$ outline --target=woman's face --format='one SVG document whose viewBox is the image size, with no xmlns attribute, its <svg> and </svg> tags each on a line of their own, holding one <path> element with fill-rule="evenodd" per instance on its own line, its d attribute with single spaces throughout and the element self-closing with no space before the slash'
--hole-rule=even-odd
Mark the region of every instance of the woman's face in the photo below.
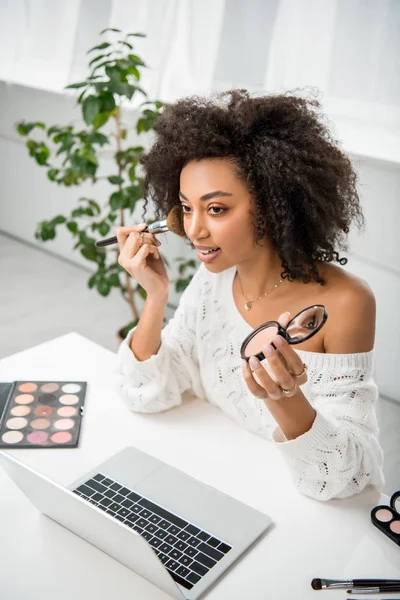
<svg viewBox="0 0 400 600">
<path fill-rule="evenodd" d="M 180 177 L 180 200 L 182 205 L 184 227 L 186 234 L 196 248 L 198 257 L 211 272 L 218 273 L 251 259 L 255 252 L 266 251 L 255 243 L 254 220 L 256 212 L 256 207 L 246 183 L 236 175 L 233 163 L 223 159 L 203 159 L 198 161 L 191 161 L 182 169 Z M 218 249 L 212 253 L 203 253 L 213 249 Z"/>
</svg>

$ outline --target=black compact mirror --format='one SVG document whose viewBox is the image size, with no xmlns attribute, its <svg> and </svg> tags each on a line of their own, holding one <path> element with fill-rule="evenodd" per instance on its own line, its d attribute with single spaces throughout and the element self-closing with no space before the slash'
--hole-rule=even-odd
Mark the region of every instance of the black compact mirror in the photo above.
<svg viewBox="0 0 400 600">
<path fill-rule="evenodd" d="M 390 503 L 391 507 L 400 515 L 400 491 L 397 491 L 392 495 Z"/>
<path fill-rule="evenodd" d="M 266 359 L 262 349 L 265 345 L 270 344 L 276 335 L 280 335 L 285 338 L 288 343 L 292 345 L 298 344 L 309 339 L 317 333 L 323 326 L 327 320 L 328 314 L 326 307 L 322 305 L 313 305 L 304 309 L 291 319 L 286 327 L 282 327 L 277 321 L 269 321 L 261 325 L 255 329 L 246 337 L 241 346 L 240 352 L 242 359 L 247 360 L 252 356 L 256 356 L 260 361 Z"/>
</svg>

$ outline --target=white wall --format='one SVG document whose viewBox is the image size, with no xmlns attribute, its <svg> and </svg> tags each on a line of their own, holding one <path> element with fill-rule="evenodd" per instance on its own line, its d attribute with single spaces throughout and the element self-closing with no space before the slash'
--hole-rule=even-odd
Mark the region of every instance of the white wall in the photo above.
<svg viewBox="0 0 400 600">
<path fill-rule="evenodd" d="M 344 127 L 339 118 L 335 122 L 339 139 L 344 140 L 345 148 L 351 153 L 354 148 L 358 154 L 354 156 L 360 176 L 360 189 L 366 220 L 366 229 L 363 235 L 351 235 L 351 250 L 347 269 L 367 280 L 374 292 L 377 300 L 376 373 L 381 393 L 400 402 L 400 388 L 397 375 L 400 353 L 400 312 L 397 302 L 400 297 L 400 245 L 398 239 L 398 229 L 400 225 L 400 205 L 398 200 L 400 189 L 400 148 L 394 144 L 393 139 L 371 136 L 359 125 L 352 123 L 352 128 Z M 96 184 L 93 191 L 90 185 L 67 189 L 47 181 L 45 169 L 40 169 L 28 155 L 22 139 L 15 133 L 14 124 L 19 120 L 44 120 L 47 124 L 63 123 L 76 118 L 74 99 L 70 96 L 0 82 L 0 229 L 87 267 L 89 263 L 72 250 L 71 237 L 64 232 L 53 241 L 42 244 L 34 240 L 34 230 L 37 222 L 59 213 L 64 213 L 75 206 L 77 197 L 87 195 L 96 199 L 106 199 L 109 189 L 106 184 Z M 169 260 L 178 255 L 189 255 L 190 249 L 178 238 L 170 234 L 165 234 L 162 249 Z M 361 132 L 365 143 L 360 145 L 357 130 Z M 173 296 L 170 301 L 176 302 L 177 298 Z M 386 160 L 378 160 L 379 155 Z"/>
</svg>

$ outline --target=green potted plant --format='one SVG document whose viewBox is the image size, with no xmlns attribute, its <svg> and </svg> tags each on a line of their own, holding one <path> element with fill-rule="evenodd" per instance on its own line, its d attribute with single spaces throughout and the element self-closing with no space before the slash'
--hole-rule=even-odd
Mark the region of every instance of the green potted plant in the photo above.
<svg viewBox="0 0 400 600">
<path fill-rule="evenodd" d="M 66 89 L 80 90 L 77 100 L 86 128 L 75 128 L 71 124 L 46 126 L 43 122 L 19 122 L 16 129 L 21 136 L 28 136 L 36 128 L 44 131 L 46 138 L 40 140 L 28 137 L 26 144 L 30 155 L 38 165 L 45 167 L 49 181 L 69 187 L 78 186 L 88 181 L 94 184 L 101 180 L 107 179 L 114 189 L 103 204 L 93 198 L 79 197 L 77 206 L 67 215 L 60 214 L 38 223 L 35 238 L 44 242 L 55 238 L 59 227 L 66 227 L 72 236 L 76 250 L 95 266 L 95 270 L 88 280 L 88 287 L 96 290 L 103 296 L 108 296 L 113 288 L 118 288 L 131 309 L 132 320 L 123 326 L 119 332 L 122 339 L 139 320 L 138 297 L 145 299 L 146 291 L 126 273 L 117 261 L 118 249 L 97 248 L 95 244 L 97 239 L 107 236 L 112 228 L 129 224 L 138 201 L 143 199 L 143 190 L 139 162 L 145 150 L 141 145 L 129 145 L 127 128 L 122 118 L 123 105 L 139 94 L 144 97 L 134 127 L 137 134 L 151 132 L 155 121 L 163 109 L 163 103 L 157 100 L 149 100 L 145 91 L 140 87 L 141 71 L 146 65 L 134 51 L 133 40 L 137 37 L 144 37 L 143 33 L 128 33 L 123 39 L 119 39 L 120 29 L 106 28 L 101 34 L 109 32 L 118 39 L 113 42 L 105 41 L 89 49 L 90 60 L 89 64 L 90 72 L 85 81 L 69 84 Z M 173 283 L 177 292 L 182 292 L 191 280 L 197 262 L 192 259 L 176 258 L 179 262 L 178 277 Z M 104 176 L 99 174 L 102 157 L 106 151 L 113 156 L 115 171 Z"/>
</svg>

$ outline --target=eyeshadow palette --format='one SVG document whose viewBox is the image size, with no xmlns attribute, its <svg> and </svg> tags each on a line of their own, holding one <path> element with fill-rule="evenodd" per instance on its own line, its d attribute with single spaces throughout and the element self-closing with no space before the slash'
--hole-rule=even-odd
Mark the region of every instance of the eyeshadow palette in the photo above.
<svg viewBox="0 0 400 600">
<path fill-rule="evenodd" d="M 396 491 L 392 496 L 390 502 L 390 506 L 380 505 L 373 508 L 371 512 L 371 519 L 373 524 L 384 533 L 393 541 L 400 546 L 400 491 Z"/>
<path fill-rule="evenodd" d="M 10 383 L 0 383 L 0 448 L 35 448 L 76 447 L 78 444 L 87 384 L 83 382 L 27 381 L 19 381 Z"/>
</svg>

